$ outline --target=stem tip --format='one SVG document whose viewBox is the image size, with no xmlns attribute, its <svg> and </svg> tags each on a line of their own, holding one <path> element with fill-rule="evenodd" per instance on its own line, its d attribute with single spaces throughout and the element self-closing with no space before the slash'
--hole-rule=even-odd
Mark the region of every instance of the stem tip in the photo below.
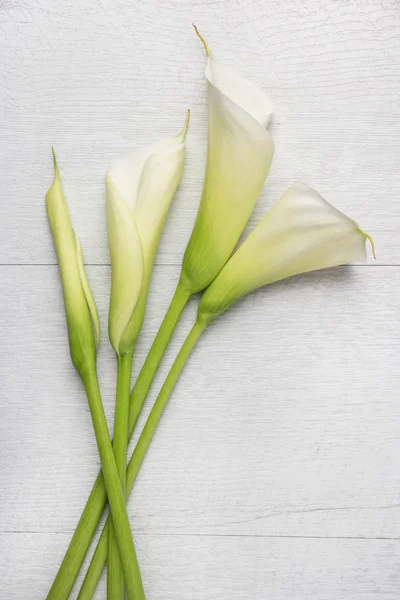
<svg viewBox="0 0 400 600">
<path fill-rule="evenodd" d="M 187 112 L 184 125 L 182 132 L 182 138 L 185 139 L 190 118 L 190 109 L 188 109 Z"/>
<path fill-rule="evenodd" d="M 54 146 L 52 146 L 52 150 L 53 160 L 54 170 L 56 174 L 58 173 L 58 169 L 56 156 L 54 148 Z"/>
<path fill-rule="evenodd" d="M 207 56 L 209 56 L 211 55 L 211 51 L 206 41 L 202 35 L 200 33 L 197 28 L 194 24 L 192 24 L 194 28 L 197 35 L 202 42 L 204 46 Z"/>
<path fill-rule="evenodd" d="M 370 242 L 373 255 L 373 256 L 375 260 L 377 259 L 375 251 L 375 244 L 373 239 L 371 235 L 370 235 L 360 228 L 359 229 L 360 233 L 362 233 L 366 238 Z"/>
</svg>

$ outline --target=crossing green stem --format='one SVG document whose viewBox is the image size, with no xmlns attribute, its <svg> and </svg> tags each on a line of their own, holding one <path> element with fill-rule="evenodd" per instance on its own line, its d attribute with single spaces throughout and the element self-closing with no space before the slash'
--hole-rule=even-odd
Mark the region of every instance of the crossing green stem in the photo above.
<svg viewBox="0 0 400 600">
<path fill-rule="evenodd" d="M 89 404 L 96 439 L 112 518 L 126 584 L 128 600 L 144 600 L 145 598 L 128 517 L 126 511 L 124 494 L 121 486 L 103 407 L 96 372 L 90 371 L 83 379 Z"/>
<path fill-rule="evenodd" d="M 127 468 L 126 489 L 128 496 L 132 489 L 137 475 L 152 438 L 178 378 L 190 354 L 196 343 L 206 326 L 206 324 L 198 320 L 193 327 L 185 341 L 169 373 L 152 409 L 137 443 Z M 107 558 L 108 540 L 108 528 L 106 522 L 91 562 L 78 596 L 78 600 L 91 600 L 95 591 L 96 586 Z"/>
<path fill-rule="evenodd" d="M 133 351 L 134 350 L 120 357 L 117 357 L 117 378 L 116 401 L 114 423 L 113 450 L 122 490 L 125 496 L 126 480 L 127 446 L 128 446 L 128 428 L 129 406 L 130 385 Z M 119 554 L 117 542 L 112 519 L 108 523 L 108 554 L 107 577 L 107 596 L 108 600 L 124 600 L 124 581 L 122 567 Z"/>
<path fill-rule="evenodd" d="M 77 577 L 101 516 L 107 500 L 107 494 L 102 471 L 97 477 L 73 536 L 50 590 L 45 600 L 67 600 Z M 129 415 L 129 437 L 131 436 L 151 385 L 178 321 L 191 295 L 189 291 L 180 283 L 179 283 L 165 317 L 153 343 L 130 396 Z"/>
</svg>

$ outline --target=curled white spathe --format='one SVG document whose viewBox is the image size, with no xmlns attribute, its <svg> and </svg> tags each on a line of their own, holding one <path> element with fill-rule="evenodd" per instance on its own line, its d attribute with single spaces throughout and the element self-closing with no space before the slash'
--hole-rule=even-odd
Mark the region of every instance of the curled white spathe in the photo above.
<svg viewBox="0 0 400 600">
<path fill-rule="evenodd" d="M 267 128 L 273 109 L 271 100 L 259 89 L 213 57 L 208 46 L 203 40 L 208 57 L 205 72 L 208 90 L 208 139 L 206 169 L 200 206 L 192 234 L 184 256 L 182 272 L 182 281 L 192 293 L 202 290 L 212 282 L 230 256 L 252 212 L 270 168 L 274 150 L 273 139 Z"/>
<path fill-rule="evenodd" d="M 226 310 L 240 298 L 249 292 L 260 287 L 297 274 L 359 261 L 366 261 L 366 240 L 370 239 L 373 249 L 373 241 L 356 223 L 322 198 L 318 192 L 303 183 L 296 182 L 285 192 L 276 204 L 260 222 L 227 263 L 215 280 L 205 292 L 200 304 L 200 313 L 211 319 Z"/>
<path fill-rule="evenodd" d="M 143 320 L 145 304 L 152 267 L 162 229 L 172 200 L 182 175 L 184 160 L 185 138 L 188 116 L 183 131 L 178 135 L 132 153 L 111 165 L 107 172 L 106 181 L 106 202 L 108 234 L 112 273 L 109 319 L 109 332 L 110 340 L 117 354 L 121 355 L 130 350 L 135 342 Z"/>
</svg>

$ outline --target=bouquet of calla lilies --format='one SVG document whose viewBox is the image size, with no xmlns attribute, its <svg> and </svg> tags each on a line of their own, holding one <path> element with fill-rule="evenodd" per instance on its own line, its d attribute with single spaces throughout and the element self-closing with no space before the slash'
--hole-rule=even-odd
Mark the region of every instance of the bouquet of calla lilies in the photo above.
<svg viewBox="0 0 400 600">
<path fill-rule="evenodd" d="M 168 139 L 136 151 L 112 164 L 106 173 L 106 210 L 112 273 L 108 330 L 117 363 L 117 381 L 113 440 L 109 435 L 96 371 L 96 353 L 100 338 L 99 318 L 84 266 L 81 247 L 71 224 L 54 152 L 55 179 L 46 195 L 46 208 L 59 265 L 63 290 L 71 359 L 84 385 L 91 413 L 101 468 L 61 565 L 47 596 L 47 600 L 64 600 L 69 597 L 107 503 L 109 515 L 98 542 L 78 596 L 80 600 L 90 600 L 107 561 L 107 598 L 113 600 L 143 600 L 145 595 L 126 508 L 126 503 L 152 438 L 181 371 L 201 334 L 211 322 L 252 290 L 294 275 L 366 259 L 366 240 L 373 240 L 355 222 L 328 203 L 313 189 L 302 183 L 294 182 L 238 248 L 237 243 L 250 216 L 269 172 L 274 152 L 274 143 L 268 127 L 273 111 L 272 101 L 252 84 L 214 58 L 208 45 L 196 29 L 208 55 L 205 73 L 208 90 L 208 143 L 204 183 L 196 221 L 183 258 L 181 273 L 174 295 L 139 375 L 131 391 L 131 372 L 134 349 L 143 323 L 152 268 L 163 226 L 183 171 L 189 110 L 181 132 Z M 190 296 L 201 294 L 196 321 L 181 348 L 158 395 L 131 456 L 127 457 L 127 447 L 153 380 L 180 317 Z"/>
</svg>

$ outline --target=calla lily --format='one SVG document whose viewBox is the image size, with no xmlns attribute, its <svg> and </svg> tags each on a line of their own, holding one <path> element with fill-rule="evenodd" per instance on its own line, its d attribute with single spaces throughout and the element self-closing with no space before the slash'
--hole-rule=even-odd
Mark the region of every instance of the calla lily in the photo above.
<svg viewBox="0 0 400 600">
<path fill-rule="evenodd" d="M 95 351 L 100 339 L 100 328 L 97 310 L 87 278 L 84 267 L 81 247 L 72 227 L 62 188 L 55 154 L 53 150 L 55 176 L 52 184 L 46 195 L 46 210 L 58 260 L 63 290 L 67 321 L 70 351 L 73 364 L 78 372 L 82 374 L 84 370 L 95 365 Z"/>
<path fill-rule="evenodd" d="M 373 241 L 355 222 L 324 200 L 316 191 L 304 184 L 297 182 L 288 189 L 238 249 L 203 295 L 199 308 L 199 318 L 208 322 L 226 310 L 240 298 L 254 289 L 297 274 L 335 266 L 355 261 L 364 261 L 366 257 L 366 240 L 369 239 L 374 250 Z"/>
<path fill-rule="evenodd" d="M 194 228 L 184 256 L 182 272 L 182 281 L 192 294 L 206 288 L 216 276 L 230 256 L 252 212 L 270 168 L 274 150 L 273 138 L 266 128 L 274 111 L 271 100 L 252 84 L 215 59 L 203 38 L 198 34 L 204 44 L 208 56 L 205 74 L 208 84 L 208 140 L 206 170 L 200 206 Z"/>
<path fill-rule="evenodd" d="M 143 319 L 152 266 L 167 213 L 183 172 L 185 142 L 184 142 L 189 116 L 189 111 L 183 131 L 177 135 L 161 142 L 132 153 L 111 165 L 106 175 L 106 201 L 109 247 L 111 256 L 112 276 L 109 318 L 109 333 L 111 342 L 117 354 L 122 355 L 131 350 L 139 334 Z"/>
<path fill-rule="evenodd" d="M 183 131 L 174 137 L 132 153 L 112 165 L 108 170 L 106 178 L 106 199 L 108 234 L 112 270 L 109 318 L 109 337 L 118 359 L 116 403 L 114 425 L 114 455 L 120 478 L 121 488 L 125 490 L 125 475 L 128 434 L 130 378 L 133 349 L 142 325 L 153 263 L 167 213 L 183 172 L 185 137 L 189 116 L 188 112 Z M 110 526 L 107 596 L 116 599 L 125 597 L 120 557 L 111 522 Z"/>
<path fill-rule="evenodd" d="M 53 150 L 55 177 L 46 197 L 46 209 L 57 255 L 61 277 L 67 321 L 70 350 L 72 361 L 80 376 L 85 387 L 90 410 L 112 517 L 116 543 L 120 553 L 123 572 L 127 581 L 127 592 L 130 599 L 145 599 L 128 517 L 126 511 L 124 497 L 109 435 L 98 383 L 96 368 L 96 349 L 100 336 L 100 326 L 96 307 L 85 272 L 81 247 L 71 225 L 67 207 L 62 189 L 55 155 Z M 63 583 L 55 580 L 47 598 L 58 598 L 62 597 L 57 588 Z"/>
</svg>

